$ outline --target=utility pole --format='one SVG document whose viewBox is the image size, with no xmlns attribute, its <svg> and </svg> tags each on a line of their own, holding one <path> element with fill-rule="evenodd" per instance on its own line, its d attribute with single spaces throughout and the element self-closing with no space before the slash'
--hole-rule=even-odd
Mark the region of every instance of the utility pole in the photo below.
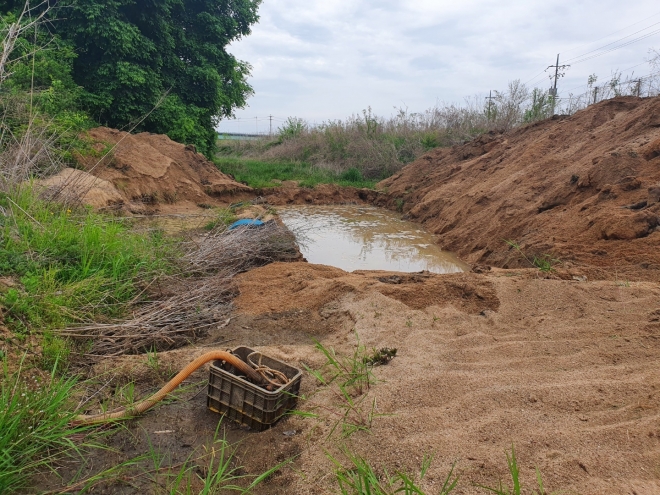
<svg viewBox="0 0 660 495">
<path fill-rule="evenodd" d="M 640 97 L 641 93 L 641 86 L 642 80 L 640 77 L 640 79 L 631 82 L 636 82 L 636 96 L 639 97 Z"/>
<path fill-rule="evenodd" d="M 258 134 L 258 117 L 255 117 L 255 133 Z"/>
<path fill-rule="evenodd" d="M 547 67 L 546 71 L 551 68 L 555 68 L 554 81 L 553 87 L 550 89 L 549 93 L 553 98 L 553 102 L 552 106 L 553 106 L 552 113 L 554 116 L 555 110 L 555 103 L 558 94 L 557 90 L 557 86 L 558 78 L 564 76 L 564 72 L 560 73 L 559 70 L 561 69 L 563 70 L 571 66 L 569 65 L 560 65 L 559 62 L 559 55 L 558 53 L 556 63 L 553 67 L 553 65 Z M 549 77 L 552 79 L 552 76 Z"/>
<path fill-rule="evenodd" d="M 487 116 L 489 123 L 491 119 L 491 111 L 492 101 L 495 97 L 492 96 L 492 90 L 489 91 L 489 96 L 484 98 L 487 99 L 488 99 L 488 107 Z"/>
<path fill-rule="evenodd" d="M 271 115 L 269 115 L 269 136 L 272 136 L 272 124 L 273 116 Z"/>
</svg>

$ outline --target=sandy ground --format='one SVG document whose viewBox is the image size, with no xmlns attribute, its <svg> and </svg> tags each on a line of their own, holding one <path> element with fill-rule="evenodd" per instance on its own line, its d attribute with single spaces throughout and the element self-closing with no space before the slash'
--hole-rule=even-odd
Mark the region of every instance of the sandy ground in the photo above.
<svg viewBox="0 0 660 495">
<path fill-rule="evenodd" d="M 660 287 L 655 283 L 573 282 L 537 278 L 535 271 L 498 271 L 489 275 L 431 276 L 428 280 L 393 285 L 387 296 L 372 274 L 346 275 L 328 280 L 320 275 L 328 269 L 298 264 L 294 266 L 271 265 L 246 274 L 244 284 L 264 277 L 269 281 L 268 298 L 311 313 L 308 322 L 316 316 L 308 305 L 315 300 L 320 285 L 356 287 L 315 310 L 346 315 L 345 325 L 324 336 L 323 342 L 349 353 L 355 343 L 353 328 L 367 347 L 397 347 L 398 355 L 390 364 L 374 370 L 379 381 L 368 394 L 377 401 L 378 412 L 393 415 L 375 420 L 370 432 L 358 432 L 350 440 L 353 449 L 379 467 L 415 469 L 424 453 L 436 453 L 429 480 L 441 481 L 454 460 L 464 480 L 493 485 L 506 475 L 504 451 L 514 443 L 525 481 L 533 483 L 535 466 L 539 466 L 548 488 L 583 494 L 660 492 L 660 423 L 659 388 Z M 291 473 L 292 493 L 332 493 L 332 485 L 326 474 L 331 467 L 320 448 L 316 444 L 306 449 L 297 463 L 305 477 Z M 406 305 L 404 295 L 412 284 L 416 293 L 445 292 L 440 300 L 429 299 L 423 304 Z M 329 425 L 296 419 L 291 428 L 301 430 L 300 445 L 303 449 L 314 426 L 326 431 Z M 241 295 L 237 301 L 239 310 L 255 312 L 250 296 Z M 302 288 L 293 294 L 285 280 L 294 276 Z M 313 399 L 332 409 L 335 395 Z M 310 350 L 296 348 L 291 357 L 306 359 Z M 465 482 L 459 493 L 482 493 Z M 270 277 L 279 271 L 281 283 Z M 309 333 L 320 327 L 311 323 Z M 453 290 L 462 285 L 463 292 Z"/>
<path fill-rule="evenodd" d="M 379 469 L 417 471 L 425 453 L 436 455 L 424 485 L 431 492 L 441 484 L 454 461 L 462 480 L 456 493 L 486 493 L 472 483 L 494 484 L 507 477 L 505 451 L 515 445 L 523 482 L 533 485 L 537 466 L 549 490 L 583 494 L 660 494 L 660 286 L 654 282 L 582 281 L 540 277 L 536 270 L 494 270 L 486 274 L 407 275 L 383 272 L 345 273 L 338 269 L 304 263 L 274 263 L 239 276 L 240 292 L 233 317 L 226 327 L 216 330 L 203 345 L 162 354 L 162 366 L 176 368 L 211 347 L 228 348 L 247 344 L 295 366 L 319 368 L 325 360 L 313 344 L 316 339 L 344 354 L 352 354 L 356 344 L 355 332 L 367 348 L 396 347 L 398 355 L 387 365 L 374 368 L 376 382 L 364 395 L 353 398 L 361 404 L 348 418 L 357 422 L 371 411 L 385 416 L 374 418 L 370 428 L 342 440 L 337 431 L 328 437 L 345 405 L 333 388 L 323 388 L 306 372 L 298 409 L 319 414 L 318 418 L 287 417 L 266 433 L 249 432 L 229 422 L 222 430 L 230 441 L 240 440 L 237 461 L 253 474 L 296 455 L 295 461 L 267 481 L 256 494 L 328 494 L 337 492 L 327 451 L 342 458 L 337 446 L 345 444 Z M 146 437 L 181 460 L 212 438 L 219 417 L 205 408 L 204 370 L 195 375 L 196 385 L 182 401 L 150 412 L 113 439 L 124 455 L 135 454 L 146 445 Z M 145 356 L 126 356 L 123 365 L 143 370 L 126 374 L 149 382 Z M 137 493 L 132 487 L 116 488 L 103 493 Z M 116 371 L 123 363 L 115 360 L 104 364 Z"/>
</svg>

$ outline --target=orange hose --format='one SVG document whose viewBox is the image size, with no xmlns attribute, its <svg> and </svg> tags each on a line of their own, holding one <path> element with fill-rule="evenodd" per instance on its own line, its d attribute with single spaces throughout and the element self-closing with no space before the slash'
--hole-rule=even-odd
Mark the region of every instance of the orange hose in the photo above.
<svg viewBox="0 0 660 495">
<path fill-rule="evenodd" d="M 116 411 L 103 413 L 94 415 L 78 415 L 73 422 L 75 424 L 88 424 L 97 423 L 114 420 L 125 419 L 143 413 L 164 398 L 192 373 L 200 367 L 209 361 L 222 360 L 227 362 L 244 374 L 255 383 L 262 385 L 266 384 L 265 380 L 251 367 L 246 363 L 236 356 L 226 351 L 211 351 L 199 357 L 190 363 L 171 380 L 157 392 L 147 399 L 137 404 Z"/>
</svg>

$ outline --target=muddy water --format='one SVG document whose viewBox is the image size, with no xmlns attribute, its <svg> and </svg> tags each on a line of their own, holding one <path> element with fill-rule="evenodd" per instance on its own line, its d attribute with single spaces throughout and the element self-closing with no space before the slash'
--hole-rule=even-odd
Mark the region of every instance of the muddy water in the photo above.
<svg viewBox="0 0 660 495">
<path fill-rule="evenodd" d="M 449 252 L 443 251 L 437 246 L 435 236 L 425 231 L 417 224 L 401 220 L 400 215 L 387 210 L 366 206 L 295 206 L 280 209 L 279 213 L 282 220 L 294 233 L 304 256 L 311 263 L 335 266 L 347 271 L 360 270 L 388 270 L 406 272 L 415 272 L 426 270 L 437 273 L 451 273 L 464 271 L 470 268 Z"/>
</svg>

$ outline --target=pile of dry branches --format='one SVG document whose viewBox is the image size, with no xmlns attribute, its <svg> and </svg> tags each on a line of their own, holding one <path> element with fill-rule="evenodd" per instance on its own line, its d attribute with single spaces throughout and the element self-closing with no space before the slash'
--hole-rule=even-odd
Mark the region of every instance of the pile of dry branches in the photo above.
<svg viewBox="0 0 660 495">
<path fill-rule="evenodd" d="M 188 253 L 181 260 L 180 275 L 161 280 L 161 284 L 168 287 L 167 293 L 149 301 L 143 301 L 136 304 L 130 319 L 106 323 L 96 323 L 74 327 L 61 331 L 61 335 L 77 340 L 85 345 L 88 355 L 114 356 L 124 354 L 134 354 L 154 350 L 162 351 L 184 346 L 206 336 L 211 329 L 221 327 L 227 319 L 232 307 L 231 303 L 237 292 L 233 276 L 248 269 L 275 261 L 289 261 L 297 259 L 301 256 L 295 244 L 295 238 L 287 228 L 273 221 L 259 227 L 244 227 L 230 231 L 222 230 L 212 232 L 201 241 L 190 245 Z"/>
<path fill-rule="evenodd" d="M 270 221 L 259 227 L 242 227 L 232 230 L 220 229 L 212 232 L 200 242 L 195 244 L 183 258 L 183 269 L 189 273 L 200 275 L 227 270 L 235 274 L 257 266 L 261 266 L 274 261 L 291 261 L 300 259 L 301 255 L 295 244 L 295 237 L 287 228 L 274 221 Z"/>
</svg>

